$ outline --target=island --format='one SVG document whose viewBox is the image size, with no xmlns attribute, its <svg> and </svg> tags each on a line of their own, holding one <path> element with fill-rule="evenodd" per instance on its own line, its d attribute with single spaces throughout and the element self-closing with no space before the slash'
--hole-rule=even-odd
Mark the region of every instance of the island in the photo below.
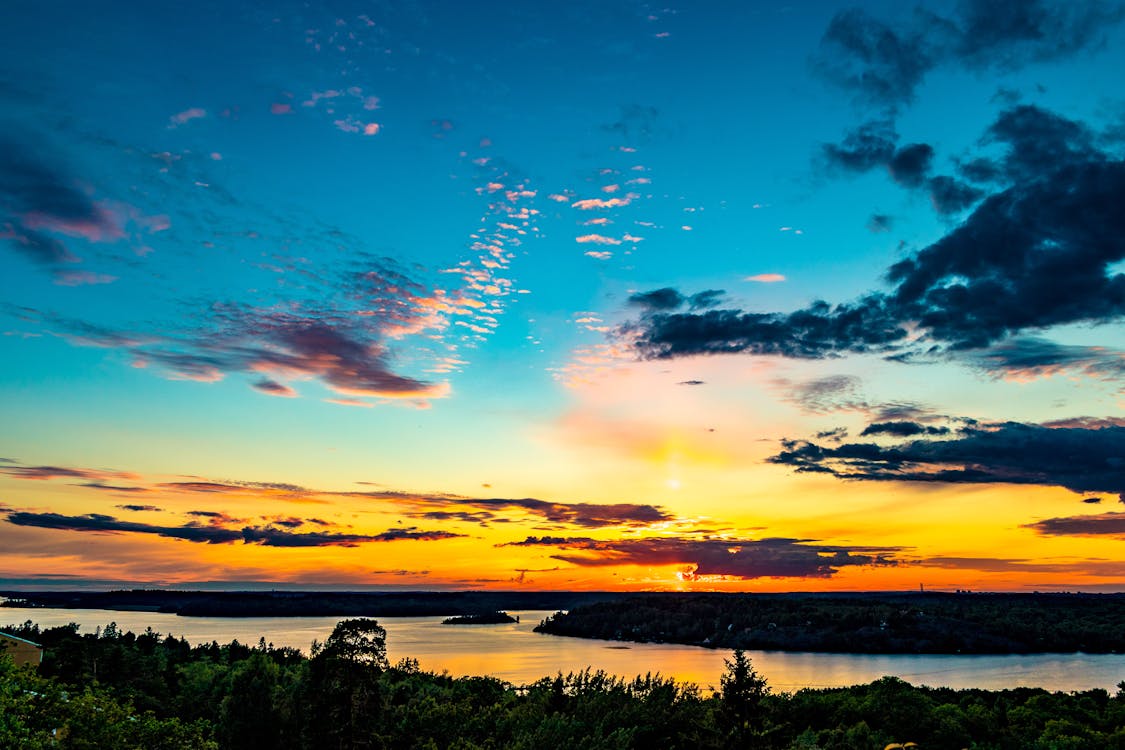
<svg viewBox="0 0 1125 750">
<path fill-rule="evenodd" d="M 1125 595 L 1044 593 L 1010 594 L 955 592 L 899 592 L 850 594 L 675 594 L 631 596 L 583 605 L 547 618 L 534 631 L 547 634 L 619 641 L 673 643 L 731 649 L 853 653 L 1010 654 L 1069 652 L 1125 653 Z"/>
<path fill-rule="evenodd" d="M 518 617 L 513 617 L 506 612 L 500 611 L 463 615 L 450 617 L 443 620 L 443 624 L 448 625 L 476 625 L 499 624 L 512 624 L 520 622 Z"/>
</svg>

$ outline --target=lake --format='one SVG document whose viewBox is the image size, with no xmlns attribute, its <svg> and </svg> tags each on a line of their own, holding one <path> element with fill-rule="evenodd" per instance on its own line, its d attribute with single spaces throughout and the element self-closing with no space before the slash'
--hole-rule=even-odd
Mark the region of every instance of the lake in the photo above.
<svg viewBox="0 0 1125 750">
<path fill-rule="evenodd" d="M 387 633 L 388 657 L 392 663 L 404 657 L 417 658 L 422 669 L 460 675 L 490 675 L 518 685 L 588 667 L 625 677 L 652 672 L 716 689 L 730 651 L 671 644 L 633 644 L 535 634 L 532 630 L 550 611 L 512 611 L 522 622 L 502 625 L 441 625 L 441 617 L 379 618 Z M 988 656 L 930 655 L 868 655 L 747 651 L 757 671 L 766 677 L 773 690 L 793 691 L 803 687 L 837 687 L 869 682 L 889 674 L 917 685 L 996 689 L 1026 686 L 1066 691 L 1102 688 L 1112 691 L 1125 677 L 1125 654 L 1052 654 Z M 262 636 L 275 645 L 307 650 L 314 639 L 324 641 L 340 617 L 261 617 L 249 618 L 187 617 L 151 612 L 39 608 L 1 608 L 0 627 L 30 619 L 43 628 L 77 622 L 85 633 L 115 621 L 119 629 L 142 632 L 147 628 L 182 637 L 193 644 L 236 640 L 254 646 Z"/>
</svg>

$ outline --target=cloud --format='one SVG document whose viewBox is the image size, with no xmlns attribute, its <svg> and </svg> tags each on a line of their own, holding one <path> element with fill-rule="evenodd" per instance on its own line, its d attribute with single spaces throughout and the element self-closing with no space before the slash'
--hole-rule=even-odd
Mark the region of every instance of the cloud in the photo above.
<svg viewBox="0 0 1125 750">
<path fill-rule="evenodd" d="M 139 480 L 141 476 L 128 472 L 123 472 L 111 470 L 45 465 L 25 465 L 9 460 L 0 467 L 0 473 L 14 478 L 28 480 L 49 480 L 63 478 L 85 479 L 97 484 L 109 480 L 123 480 L 134 481 Z M 99 484 L 87 485 L 102 488 Z"/>
<path fill-rule="evenodd" d="M 890 120 L 877 120 L 862 124 L 848 133 L 840 144 L 823 144 L 821 149 L 823 157 L 829 168 L 857 174 L 867 172 L 881 166 L 898 185 L 911 190 L 924 190 L 929 196 L 934 210 L 943 215 L 957 214 L 970 207 L 984 196 L 984 191 L 950 176 L 945 175 L 930 177 L 934 154 L 933 146 L 925 143 L 915 143 L 896 148 L 898 137 Z M 873 216 L 869 226 L 873 231 L 885 231 L 887 217 L 880 217 L 885 221 L 876 223 Z"/>
<path fill-rule="evenodd" d="M 252 387 L 260 391 L 269 395 L 292 398 L 298 395 L 296 391 L 292 388 L 269 378 L 261 378 L 253 383 Z"/>
<path fill-rule="evenodd" d="M 176 114 L 171 117 L 169 127 L 175 128 L 192 120 L 197 119 L 205 118 L 207 114 L 206 110 L 198 107 L 192 107 Z"/>
<path fill-rule="evenodd" d="M 81 262 L 62 241 L 47 234 L 51 232 L 96 241 L 115 240 L 123 234 L 111 214 L 93 201 L 89 194 L 79 187 L 79 181 L 60 165 L 48 163 L 44 156 L 45 145 L 33 140 L 18 141 L 10 137 L 0 137 L 0 239 L 7 239 L 10 246 L 32 261 L 57 273 L 63 273 L 61 266 Z"/>
<path fill-rule="evenodd" d="M 974 366 L 993 376 L 1020 382 L 1067 373 L 1071 373 L 1118 383 L 1125 381 L 1125 352 L 1102 347 L 1060 344 L 1046 339 L 1033 337 L 1018 337 L 972 353 L 968 360 Z"/>
<path fill-rule="evenodd" d="M 881 233 L 890 231 L 893 227 L 894 223 L 893 217 L 885 214 L 876 214 L 871 215 L 867 223 L 868 230 L 874 233 Z"/>
<path fill-rule="evenodd" d="M 721 539 L 698 539 L 682 537 L 665 537 L 613 540 L 596 540 L 584 537 L 544 537 L 527 537 L 509 546 L 554 546 L 566 551 L 550 556 L 578 566 L 655 565 L 677 565 L 685 567 L 681 574 L 686 579 L 716 576 L 750 579 L 769 577 L 826 578 L 833 576 L 841 567 L 896 565 L 893 555 L 897 548 L 846 547 L 816 544 L 813 540 L 770 538 L 757 540 Z"/>
<path fill-rule="evenodd" d="M 549 501 L 536 498 L 485 498 L 439 493 L 419 493 L 394 490 L 332 491 L 314 489 L 283 482 L 228 480 L 218 480 L 190 477 L 182 481 L 145 483 L 140 476 L 134 474 L 55 466 L 26 466 L 10 460 L 0 462 L 0 473 L 21 479 L 124 478 L 141 483 L 135 490 L 152 493 L 205 495 L 214 498 L 270 498 L 299 503 L 329 503 L 343 497 L 387 502 L 401 516 L 433 520 L 462 520 L 475 523 L 485 521 L 500 523 L 511 521 L 500 514 L 512 511 L 548 522 L 590 528 L 622 526 L 641 526 L 674 520 L 675 516 L 659 506 L 643 503 L 570 503 Z M 213 510 L 191 510 L 188 515 L 228 526 L 241 520 Z M 111 489 L 101 485 L 83 484 L 84 488 Z"/>
<path fill-rule="evenodd" d="M 850 480 L 956 483 L 1004 483 L 1063 487 L 1077 493 L 1106 492 L 1125 497 L 1125 427 L 1111 423 L 1094 427 L 1060 427 L 1012 422 L 981 424 L 970 421 L 952 430 L 950 439 L 916 439 L 889 446 L 852 442 L 829 447 L 805 440 L 783 440 L 783 451 L 767 459 L 771 463 L 793 467 L 799 472 L 823 473 Z M 877 428 L 877 434 L 895 435 L 895 429 Z"/>
<path fill-rule="evenodd" d="M 685 303 L 686 299 L 679 291 L 668 287 L 645 292 L 632 294 L 628 299 L 628 305 L 652 311 L 673 310 L 680 307 Z"/>
<path fill-rule="evenodd" d="M 933 146 L 923 143 L 916 143 L 897 149 L 887 164 L 892 180 L 905 187 L 916 188 L 923 184 L 931 168 L 934 154 Z"/>
<path fill-rule="evenodd" d="M 745 278 L 745 281 L 748 281 L 760 283 L 779 283 L 787 280 L 784 275 L 776 273 L 763 273 L 750 276 Z"/>
<path fill-rule="evenodd" d="M 860 437 L 876 435 L 883 435 L 897 437 L 911 437 L 919 435 L 945 435 L 950 433 L 951 429 L 947 426 L 939 426 L 925 425 L 915 422 L 901 421 L 871 423 L 860 433 Z"/>
<path fill-rule="evenodd" d="M 895 156 L 897 136 L 892 122 L 888 120 L 874 120 L 862 124 L 848 133 L 840 144 L 822 144 L 822 153 L 829 166 L 855 173 L 863 173 L 878 167 L 888 165 Z"/>
<path fill-rule="evenodd" d="M 929 73 L 942 65 L 980 71 L 992 69 L 1012 71 L 1030 63 L 1059 59 L 1099 45 L 1109 28 L 1125 15 L 1120 3 L 1075 3 L 1051 0 L 962 0 L 949 17 L 918 8 L 903 22 L 894 24 L 878 19 L 861 9 L 846 9 L 835 15 L 825 32 L 814 64 L 828 80 L 857 94 L 862 100 L 875 106 L 896 107 L 912 102 L 916 90 Z"/>
<path fill-rule="evenodd" d="M 564 503 L 547 501 L 535 498 L 477 498 L 453 495 L 407 493 L 391 491 L 372 491 L 347 494 L 375 499 L 394 501 L 405 516 L 433 518 L 430 513 L 466 510 L 496 514 L 502 511 L 521 511 L 555 524 L 566 524 L 589 528 L 598 528 L 616 526 L 642 526 L 671 520 L 675 517 L 657 505 L 631 503 Z M 480 521 L 476 516 L 466 516 L 463 520 Z"/>
<path fill-rule="evenodd" d="M 162 512 L 162 509 L 156 506 L 150 505 L 126 504 L 116 505 L 117 508 L 136 512 Z"/>
<path fill-rule="evenodd" d="M 613 238 L 598 234 L 587 234 L 575 238 L 575 241 L 580 244 L 589 244 L 589 243 L 605 245 L 620 245 L 623 241 Z"/>
<path fill-rule="evenodd" d="M 631 193 L 622 198 L 616 198 L 604 199 L 596 198 L 579 200 L 572 203 L 572 207 L 582 210 L 590 210 L 608 208 L 621 207 L 629 205 L 636 196 Z"/>
<path fill-rule="evenodd" d="M 944 215 L 959 214 L 980 200 L 985 192 L 952 177 L 943 175 L 931 178 L 925 183 L 927 187 L 932 206 L 937 213 Z"/>
<path fill-rule="evenodd" d="M 632 344 L 643 358 L 661 358 L 718 353 L 778 354 L 791 357 L 816 358 L 866 352 L 902 355 L 923 350 L 958 351 L 988 347 L 1017 334 L 1072 323 L 1108 323 L 1125 315 L 1125 273 L 1113 270 L 1125 257 L 1125 212 L 1118 210 L 1119 197 L 1125 193 L 1125 163 L 1104 153 L 1091 154 L 1079 147 L 1037 146 L 1057 138 L 1058 122 L 1044 127 L 1042 113 L 1018 116 L 1023 126 L 1002 129 L 1020 155 L 1006 157 L 1013 165 L 1039 164 L 1044 171 L 1034 179 L 1022 179 L 982 200 L 964 221 L 935 242 L 892 265 L 885 274 L 892 289 L 833 306 L 820 301 L 793 313 L 750 313 L 735 308 L 683 313 L 668 307 L 645 309 L 640 320 L 621 327 L 617 337 Z M 959 186 L 934 177 L 926 183 L 936 195 L 947 188 L 952 192 L 939 200 L 957 202 Z M 669 300 L 682 295 L 677 289 L 658 290 Z M 1036 140 L 1030 133 L 1049 133 Z M 1020 175 L 1025 166 L 1010 168 Z M 1066 143 L 1083 141 L 1074 135 Z"/>
<path fill-rule="evenodd" d="M 1042 535 L 1051 536 L 1085 536 L 1090 537 L 1109 536 L 1125 540 L 1125 513 L 1108 512 L 1103 514 L 1053 518 L 1041 520 L 1024 526 Z"/>
<path fill-rule="evenodd" d="M 55 324 L 75 337 L 75 343 L 126 348 L 133 356 L 161 366 L 174 378 L 214 383 L 232 372 L 262 374 L 253 387 L 273 395 L 296 395 L 291 389 L 268 376 L 317 378 L 340 395 L 414 399 L 441 398 L 448 394 L 449 386 L 394 373 L 379 322 L 371 316 L 354 316 L 341 311 L 308 309 L 300 312 L 255 309 L 240 305 L 212 305 L 208 319 L 196 329 L 178 337 L 156 335 L 144 340 L 142 335 L 106 331 L 74 321 L 54 319 Z"/>
<path fill-rule="evenodd" d="M 244 543 L 270 547 L 318 547 L 329 546 L 354 547 L 364 543 L 385 542 L 407 540 L 430 541 L 459 537 L 464 535 L 449 532 L 420 530 L 414 527 L 392 529 L 378 534 L 365 534 L 318 532 L 295 532 L 268 526 L 250 526 L 234 529 L 216 525 L 202 525 L 191 523 L 180 526 L 160 526 L 119 520 L 111 516 L 93 513 L 75 516 L 50 513 L 21 512 L 8 513 L 6 520 L 13 525 L 96 533 L 130 533 L 147 534 L 199 543 L 216 544 Z"/>
</svg>

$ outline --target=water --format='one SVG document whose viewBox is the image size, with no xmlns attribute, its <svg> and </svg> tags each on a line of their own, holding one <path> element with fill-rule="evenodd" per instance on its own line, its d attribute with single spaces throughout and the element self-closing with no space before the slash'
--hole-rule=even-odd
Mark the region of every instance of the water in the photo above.
<svg viewBox="0 0 1125 750">
<path fill-rule="evenodd" d="M 519 624 L 468 626 L 442 626 L 440 617 L 380 618 L 387 631 L 388 657 L 392 663 L 406 656 L 418 659 L 421 669 L 458 675 L 490 675 L 515 684 L 526 684 L 542 677 L 591 667 L 627 678 L 650 672 L 716 689 L 730 651 L 670 644 L 632 644 L 542 635 L 531 630 L 549 611 L 510 612 L 522 620 Z M 1125 677 L 1125 655 L 1054 654 L 997 656 L 919 655 L 866 655 L 749 651 L 749 658 L 775 691 L 792 691 L 805 687 L 837 687 L 869 682 L 889 674 L 917 685 L 996 689 L 1026 686 L 1066 691 L 1102 688 L 1112 691 Z M 254 646 L 262 635 L 276 646 L 289 646 L 307 651 L 313 639 L 324 641 L 340 617 L 266 617 L 248 618 L 188 617 L 150 612 L 37 608 L 33 609 L 0 609 L 0 626 L 32 619 L 43 628 L 77 622 L 85 633 L 115 621 L 119 629 L 142 632 L 147 628 L 185 638 L 193 644 L 236 640 Z"/>
</svg>

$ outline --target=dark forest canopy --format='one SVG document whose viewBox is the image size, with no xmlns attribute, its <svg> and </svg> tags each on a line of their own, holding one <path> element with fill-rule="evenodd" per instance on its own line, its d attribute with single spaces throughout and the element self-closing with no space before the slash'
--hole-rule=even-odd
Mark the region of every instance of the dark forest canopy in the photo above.
<svg viewBox="0 0 1125 750">
<path fill-rule="evenodd" d="M 399 748 L 622 748 L 805 750 L 864 750 L 913 741 L 926 750 L 1125 748 L 1125 682 L 1115 694 L 1099 689 L 1066 694 L 1026 688 L 994 691 L 916 687 L 892 677 L 849 688 L 799 690 L 792 694 L 774 693 L 743 652 L 733 654 L 714 694 L 652 674 L 629 681 L 591 671 L 548 677 L 517 687 L 489 677 L 455 677 L 422 672 L 411 659 L 387 665 L 384 629 L 374 620 L 358 618 L 342 621 L 324 644 L 314 644 L 311 658 L 291 648 L 210 643 L 192 647 L 184 640 L 155 633 L 123 633 L 113 625 L 82 635 L 75 626 L 40 629 L 29 621 L 11 631 L 45 645 L 47 654 L 37 673 L 0 657 L 0 748 L 113 748 L 123 750 L 283 750 Z"/>
</svg>

